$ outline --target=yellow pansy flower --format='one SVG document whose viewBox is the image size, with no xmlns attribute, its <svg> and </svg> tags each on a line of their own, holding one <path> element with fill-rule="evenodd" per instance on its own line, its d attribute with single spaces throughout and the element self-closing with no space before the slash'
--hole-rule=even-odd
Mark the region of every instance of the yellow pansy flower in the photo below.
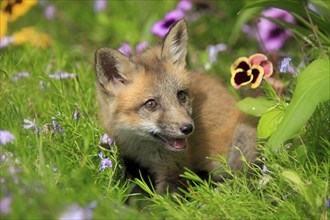
<svg viewBox="0 0 330 220">
<path fill-rule="evenodd" d="M 240 57 L 231 65 L 230 69 L 232 77 L 231 78 L 231 84 L 234 88 L 239 89 L 240 87 L 251 83 L 251 88 L 253 89 L 257 88 L 260 84 L 262 80 L 262 78 L 266 78 L 270 76 L 273 72 L 273 66 L 272 64 L 265 55 L 260 53 L 256 53 L 248 58 L 246 57 Z"/>
<path fill-rule="evenodd" d="M 37 32 L 33 27 L 26 27 L 28 28 L 23 28 L 23 29 L 13 34 L 13 39 L 14 37 L 13 44 L 17 45 L 25 43 L 29 43 L 34 46 L 38 46 L 43 48 L 47 47 L 51 43 L 51 39 L 49 35 L 42 33 Z"/>
<path fill-rule="evenodd" d="M 7 15 L 9 23 L 14 21 L 19 17 L 25 14 L 31 7 L 37 3 L 37 0 L 3 0 L 1 4 L 1 11 Z"/>
<path fill-rule="evenodd" d="M 1 11 L 0 12 L 0 39 L 2 39 L 2 37 L 6 34 L 7 30 L 7 24 L 8 18 L 7 14 L 6 14 Z"/>
</svg>

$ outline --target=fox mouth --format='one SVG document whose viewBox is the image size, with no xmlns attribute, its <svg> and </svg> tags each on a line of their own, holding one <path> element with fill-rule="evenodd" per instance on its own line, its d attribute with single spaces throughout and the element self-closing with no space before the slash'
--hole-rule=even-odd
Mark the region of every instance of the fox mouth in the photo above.
<svg viewBox="0 0 330 220">
<path fill-rule="evenodd" d="M 171 137 L 160 134 L 153 134 L 153 138 L 154 137 L 159 140 L 165 143 L 167 149 L 171 151 L 177 151 L 175 152 L 182 151 L 187 147 L 186 140 L 187 142 L 187 138 L 179 138 Z"/>
</svg>

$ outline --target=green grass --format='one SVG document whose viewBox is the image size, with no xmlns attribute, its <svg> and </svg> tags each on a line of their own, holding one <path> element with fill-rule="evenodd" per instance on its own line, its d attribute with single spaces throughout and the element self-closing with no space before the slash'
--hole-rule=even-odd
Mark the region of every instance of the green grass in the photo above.
<svg viewBox="0 0 330 220">
<path fill-rule="evenodd" d="M 94 88 L 94 50 L 103 46 L 118 48 L 123 41 L 127 40 L 133 45 L 146 39 L 151 44 L 159 40 L 149 33 L 152 23 L 162 18 L 165 13 L 175 7 L 176 1 L 151 2 L 115 1 L 108 2 L 107 11 L 95 14 L 92 9 L 93 1 L 75 2 L 54 1 L 59 11 L 53 21 L 47 21 L 43 18 L 41 6 L 35 6 L 28 14 L 9 26 L 10 33 L 26 26 L 35 25 L 40 31 L 48 33 L 53 39 L 53 44 L 47 49 L 34 48 L 28 45 L 12 46 L 0 50 L 0 104 L 0 130 L 9 130 L 16 137 L 12 143 L 0 146 L 1 192 L 0 199 L 11 198 L 10 213 L 0 213 L 1 219 L 49 219 L 58 218 L 71 204 L 77 204 L 83 208 L 96 201 L 96 205 L 93 209 L 93 219 L 121 219 L 151 218 L 160 219 L 168 218 L 180 219 L 329 219 L 329 209 L 324 202 L 330 197 L 329 188 L 330 158 L 329 121 L 329 103 L 320 106 L 299 136 L 277 151 L 260 157 L 260 163 L 268 166 L 265 174 L 259 168 L 251 167 L 253 175 L 247 176 L 245 172 L 223 182 L 214 184 L 209 181 L 202 181 L 195 174 L 188 172 L 183 175 L 190 181 L 189 192 L 178 195 L 157 195 L 149 188 L 150 198 L 139 198 L 135 205 L 125 205 L 133 185 L 122 178 L 124 169 L 117 157 L 117 149 L 107 150 L 100 147 L 100 137 L 104 132 L 100 125 L 97 115 L 98 110 Z M 205 15 L 198 20 L 189 24 L 190 41 L 188 62 L 190 69 L 202 70 L 207 58 L 205 49 L 208 45 L 222 42 L 226 43 L 235 23 L 236 13 L 244 4 L 240 2 L 233 5 L 226 1 L 217 2 L 217 13 Z M 235 45 L 219 55 L 219 60 L 208 72 L 217 74 L 228 85 L 230 63 L 239 56 L 247 56 L 258 51 L 258 47 L 255 41 L 241 36 Z M 35 120 L 40 127 L 52 122 L 52 116 L 62 126 L 63 134 L 46 131 L 45 126 L 38 136 L 32 129 L 27 130 L 23 129 L 24 119 Z M 79 74 L 77 79 L 54 80 L 47 76 L 58 70 Z M 114 166 L 99 172 L 100 160 L 97 153 L 101 152 L 112 160 Z M 301 43 L 293 41 L 286 49 L 297 60 L 303 58 L 295 49 Z M 22 70 L 30 73 L 30 77 L 14 82 L 11 77 Z M 79 120 L 75 121 L 72 116 L 75 111 L 80 111 Z M 141 186 L 147 188 L 145 182 L 135 181 Z M 44 90 L 40 87 L 41 81 L 45 86 Z"/>
</svg>

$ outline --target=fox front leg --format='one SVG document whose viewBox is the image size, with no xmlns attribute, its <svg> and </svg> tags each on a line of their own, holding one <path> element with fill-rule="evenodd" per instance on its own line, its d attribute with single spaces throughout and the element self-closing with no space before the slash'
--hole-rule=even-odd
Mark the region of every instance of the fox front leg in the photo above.
<svg viewBox="0 0 330 220">
<path fill-rule="evenodd" d="M 160 177 L 156 178 L 155 184 L 156 182 L 156 192 L 160 194 L 171 193 L 180 193 L 179 188 L 186 188 L 186 184 L 184 184 L 184 180 L 177 175 L 170 174 L 172 175 L 170 176 L 158 176 Z"/>
</svg>

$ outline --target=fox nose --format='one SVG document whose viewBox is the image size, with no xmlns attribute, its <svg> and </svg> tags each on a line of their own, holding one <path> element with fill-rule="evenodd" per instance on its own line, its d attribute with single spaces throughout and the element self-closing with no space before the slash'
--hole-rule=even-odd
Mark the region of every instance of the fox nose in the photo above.
<svg viewBox="0 0 330 220">
<path fill-rule="evenodd" d="M 181 132 L 186 135 L 191 134 L 193 130 L 193 125 L 191 124 L 183 124 L 180 128 Z"/>
</svg>

